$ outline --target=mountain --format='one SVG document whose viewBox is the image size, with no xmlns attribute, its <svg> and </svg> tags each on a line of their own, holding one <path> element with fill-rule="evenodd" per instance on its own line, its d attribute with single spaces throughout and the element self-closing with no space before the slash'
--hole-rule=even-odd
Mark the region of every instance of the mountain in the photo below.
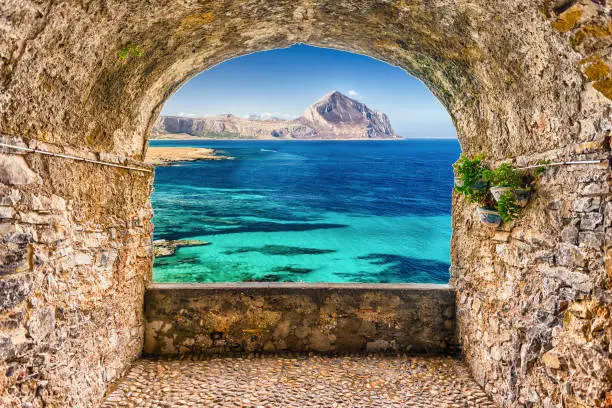
<svg viewBox="0 0 612 408">
<path fill-rule="evenodd" d="M 303 114 L 302 119 L 320 132 L 326 138 L 359 138 L 376 139 L 399 138 L 393 130 L 386 114 L 370 109 L 364 104 L 348 97 L 336 91 L 326 95 L 307 109 Z"/>
<path fill-rule="evenodd" d="M 194 118 L 171 116 L 160 116 L 153 127 L 152 139 L 163 139 L 183 137 L 230 138 L 257 139 L 300 139 L 304 140 L 319 139 L 393 139 L 400 138 L 393 130 L 387 115 L 369 108 L 364 104 L 336 91 L 326 95 L 309 107 L 300 117 L 290 120 L 275 118 L 268 119 L 252 115 L 246 119 L 229 114 Z"/>
</svg>

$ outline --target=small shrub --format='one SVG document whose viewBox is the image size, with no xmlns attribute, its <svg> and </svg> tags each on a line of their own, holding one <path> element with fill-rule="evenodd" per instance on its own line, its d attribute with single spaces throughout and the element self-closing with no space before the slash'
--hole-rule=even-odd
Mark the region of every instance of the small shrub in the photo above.
<svg viewBox="0 0 612 408">
<path fill-rule="evenodd" d="M 497 208 L 501 218 L 504 222 L 508 222 L 513 220 L 517 218 L 520 212 L 520 207 L 516 201 L 516 197 L 513 191 L 508 191 L 502 195 L 497 202 Z"/>
<path fill-rule="evenodd" d="M 528 183 L 524 180 L 524 176 L 521 172 L 517 170 L 511 165 L 507 163 L 503 163 L 496 169 L 485 174 L 488 180 L 492 186 L 516 188 L 521 188 L 525 187 Z"/>
<path fill-rule="evenodd" d="M 483 162 L 485 156 L 483 154 L 475 156 L 471 159 L 465 156 L 461 156 L 457 162 L 453 165 L 456 177 L 463 183 L 455 187 L 456 191 L 465 196 L 470 203 L 483 203 L 489 193 L 488 188 L 488 184 L 486 180 L 489 171 L 486 167 Z"/>
<path fill-rule="evenodd" d="M 539 159 L 538 164 L 542 166 L 540 166 L 535 169 L 534 174 L 534 181 L 538 179 L 545 171 L 546 169 L 546 165 L 550 164 L 551 162 L 551 160 L 540 160 Z"/>
<path fill-rule="evenodd" d="M 518 198 L 522 198 L 521 204 L 525 205 L 530 194 L 520 190 L 531 191 L 548 163 L 543 161 L 538 162 L 539 166 L 532 173 L 522 170 L 518 170 L 508 163 L 504 163 L 493 170 L 488 169 L 483 162 L 485 156 L 481 154 L 470 158 L 461 156 L 454 166 L 455 176 L 458 180 L 454 189 L 466 197 L 469 203 L 478 203 L 481 207 L 491 210 L 497 211 L 503 222 L 510 222 L 519 216 L 521 209 Z M 493 197 L 488 186 L 507 187 L 508 191 L 502 194 L 497 201 Z"/>
<path fill-rule="evenodd" d="M 125 60 L 131 55 L 135 57 L 141 57 L 143 54 L 142 49 L 137 45 L 132 44 L 128 44 L 121 49 L 119 53 L 119 59 L 124 60 Z"/>
</svg>

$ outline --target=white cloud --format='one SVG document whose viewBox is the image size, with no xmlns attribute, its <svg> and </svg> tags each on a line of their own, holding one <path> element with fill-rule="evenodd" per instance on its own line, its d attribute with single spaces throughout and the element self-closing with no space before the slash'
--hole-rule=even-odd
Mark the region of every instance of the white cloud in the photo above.
<svg viewBox="0 0 612 408">
<path fill-rule="evenodd" d="M 197 116 L 193 113 L 179 112 L 177 115 L 177 116 L 182 117 L 193 117 Z"/>
<path fill-rule="evenodd" d="M 358 92 L 354 90 L 350 89 L 347 93 L 349 96 L 356 97 L 360 96 Z"/>
<path fill-rule="evenodd" d="M 282 118 L 292 118 L 296 117 L 296 115 L 288 114 L 289 113 L 275 112 L 262 112 L 264 113 L 256 114 L 250 114 L 244 115 L 245 118 L 255 120 L 266 120 Z"/>
</svg>

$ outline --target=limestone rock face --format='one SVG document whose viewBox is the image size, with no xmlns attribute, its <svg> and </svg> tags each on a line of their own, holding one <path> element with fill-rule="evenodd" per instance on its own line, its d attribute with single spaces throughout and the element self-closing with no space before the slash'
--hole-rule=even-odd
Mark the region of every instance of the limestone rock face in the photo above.
<svg viewBox="0 0 612 408">
<path fill-rule="evenodd" d="M 10 185 L 23 185 L 33 183 L 37 181 L 37 177 L 35 173 L 31 171 L 24 159 L 20 156 L 16 155 L 11 156 L 0 154 L 0 182 Z"/>
<path fill-rule="evenodd" d="M 230 114 L 190 118 L 170 116 L 161 116 L 156 122 L 153 128 L 152 138 L 171 138 L 173 134 L 206 137 L 229 138 L 266 139 L 287 138 L 301 138 L 306 139 L 318 137 L 318 132 L 307 125 L 295 121 L 273 120 L 256 120 L 238 117 Z"/>
<path fill-rule="evenodd" d="M 276 139 L 380 139 L 399 138 L 393 130 L 386 114 L 370 109 L 366 105 L 335 91 L 320 99 L 307 109 L 301 117 L 293 120 L 270 119 L 266 120 L 259 118 L 242 118 L 231 114 L 190 118 L 170 116 L 160 116 L 153 127 L 153 138 L 167 138 L 166 134 L 185 134 L 193 136 L 239 138 Z"/>
<path fill-rule="evenodd" d="M 366 138 L 371 139 L 394 138 L 398 137 L 393 130 L 386 114 L 370 109 L 364 104 L 335 91 L 323 97 L 303 113 L 303 121 L 320 130 L 319 134 L 328 138 Z"/>
</svg>

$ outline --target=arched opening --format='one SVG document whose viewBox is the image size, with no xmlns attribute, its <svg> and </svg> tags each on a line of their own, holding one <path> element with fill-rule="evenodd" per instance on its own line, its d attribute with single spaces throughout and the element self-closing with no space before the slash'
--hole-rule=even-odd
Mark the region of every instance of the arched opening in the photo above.
<svg viewBox="0 0 612 408">
<path fill-rule="evenodd" d="M 90 3 L 7 4 L 0 53 L 0 134 L 10 144 L 117 164 L 142 165 L 148 135 L 168 96 L 193 75 L 232 57 L 302 42 L 365 54 L 399 66 L 424 81 L 452 115 L 463 151 L 469 155 L 486 152 L 492 162 L 508 159 L 519 165 L 531 165 L 542 159 L 557 161 L 598 159 L 598 165 L 556 168 L 546 173 L 537 196 L 517 222 L 494 232 L 474 223 L 473 208 L 460 198 L 454 198 L 451 281 L 457 292 L 457 316 L 463 355 L 478 383 L 502 406 L 604 405 L 610 398 L 610 206 L 609 165 L 610 137 L 610 16 L 601 1 L 526 3 L 522 1 L 414 2 L 271 2 L 258 0 L 247 2 Z M 10 151 L 0 155 L 1 222 L 0 335 L 1 402 L 17 406 L 32 404 L 90 406 L 101 400 L 109 384 L 141 353 L 144 335 L 143 298 L 151 277 L 150 176 L 92 162 Z"/>
<path fill-rule="evenodd" d="M 213 148 L 220 152 L 212 160 L 184 161 L 175 156 L 176 164 L 157 166 L 152 199 L 157 250 L 153 273 L 155 282 L 295 282 L 448 283 L 450 262 L 452 163 L 460 156 L 454 128 L 446 111 L 423 84 L 400 69 L 365 56 L 296 44 L 289 48 L 252 54 L 223 63 L 195 77 L 169 99 L 154 127 L 148 155 L 166 153 L 170 159 L 183 148 Z M 317 123 L 308 117 L 324 112 Z M 330 95 L 329 89 L 343 89 L 335 95 Z"/>
</svg>

